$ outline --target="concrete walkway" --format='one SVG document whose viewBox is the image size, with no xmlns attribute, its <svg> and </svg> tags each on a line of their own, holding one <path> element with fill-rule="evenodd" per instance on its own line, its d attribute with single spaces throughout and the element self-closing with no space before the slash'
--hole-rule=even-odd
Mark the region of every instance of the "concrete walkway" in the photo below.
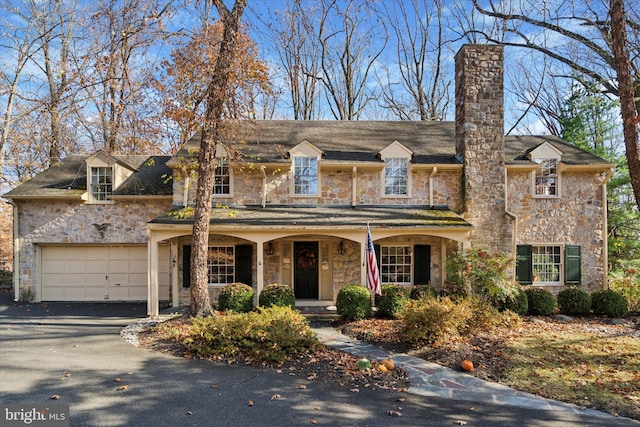
<svg viewBox="0 0 640 427">
<path fill-rule="evenodd" d="M 562 411 L 598 417 L 614 417 L 607 413 L 579 407 L 575 405 L 543 398 L 527 393 L 515 390 L 506 386 L 486 381 L 464 373 L 453 370 L 425 360 L 402 353 L 395 353 L 385 349 L 350 338 L 330 326 L 315 326 L 314 330 L 321 342 L 330 347 L 372 360 L 380 360 L 390 357 L 394 364 L 406 370 L 410 381 L 409 393 L 423 396 L 447 398 L 458 400 L 501 404 L 541 410 Z"/>
</svg>

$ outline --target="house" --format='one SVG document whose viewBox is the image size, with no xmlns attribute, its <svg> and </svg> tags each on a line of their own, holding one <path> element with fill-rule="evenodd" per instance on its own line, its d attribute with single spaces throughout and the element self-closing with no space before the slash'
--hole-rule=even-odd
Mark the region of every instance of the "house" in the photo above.
<svg viewBox="0 0 640 427">
<path fill-rule="evenodd" d="M 519 255 L 515 274 L 520 282 L 557 290 L 570 283 L 592 290 L 606 285 L 607 247 L 606 183 L 614 166 L 553 136 L 504 136 L 503 75 L 503 46 L 466 45 L 456 55 L 456 122 L 296 121 L 259 121 L 246 125 L 240 138 L 244 162 L 231 161 L 223 150 L 218 151 L 209 247 L 209 290 L 214 300 L 223 285 L 237 281 L 252 285 L 258 295 L 265 284 L 278 282 L 292 286 L 300 303 L 332 303 L 345 283 L 365 283 L 366 228 L 369 223 L 375 242 L 382 282 L 411 286 L 429 284 L 440 289 L 446 282 L 445 263 L 453 251 L 476 246 Z M 188 302 L 192 222 L 189 214 L 195 198 L 194 152 L 199 143 L 197 135 L 174 156 L 120 156 L 99 152 L 89 156 L 69 156 L 3 196 L 13 204 L 15 216 L 15 298 L 47 301 L 148 300 L 149 314 L 158 314 L 159 301 L 177 305 Z"/>
</svg>

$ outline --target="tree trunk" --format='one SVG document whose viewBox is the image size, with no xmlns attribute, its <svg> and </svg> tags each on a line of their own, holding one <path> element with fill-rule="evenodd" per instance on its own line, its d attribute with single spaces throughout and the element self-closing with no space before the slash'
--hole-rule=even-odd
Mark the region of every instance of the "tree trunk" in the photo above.
<svg viewBox="0 0 640 427">
<path fill-rule="evenodd" d="M 638 137 L 638 118 L 634 96 L 634 83 L 630 71 L 629 53 L 627 49 L 626 22 L 623 0 L 610 0 L 611 16 L 612 49 L 614 54 L 618 85 L 618 90 L 623 126 L 623 132 L 629 169 L 630 178 L 636 202 L 640 207 L 640 147 Z"/>
<path fill-rule="evenodd" d="M 198 157 L 198 179 L 193 224 L 191 264 L 191 271 L 190 314 L 194 316 L 207 316 L 213 314 L 208 293 L 208 276 L 207 261 L 212 197 L 215 169 L 215 153 L 218 144 L 225 140 L 227 132 L 224 116 L 226 102 L 232 96 L 230 84 L 231 66 L 237 40 L 241 17 L 248 0 L 237 0 L 234 5 L 232 11 L 228 10 L 222 0 L 212 0 L 213 5 L 217 8 L 224 27 L 224 32 L 211 81 L 208 86 L 205 99 L 206 105 L 205 118 L 201 133 L 201 142 Z"/>
</svg>

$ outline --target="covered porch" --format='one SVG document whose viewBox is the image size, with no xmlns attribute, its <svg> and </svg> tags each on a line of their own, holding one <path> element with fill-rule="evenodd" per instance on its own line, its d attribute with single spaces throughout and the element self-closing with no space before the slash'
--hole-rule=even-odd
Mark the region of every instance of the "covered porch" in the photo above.
<svg viewBox="0 0 640 427">
<path fill-rule="evenodd" d="M 340 288 L 347 283 L 366 284 L 366 254 L 367 222 L 370 226 L 378 258 L 384 261 L 381 267 L 382 283 L 399 283 L 404 285 L 429 284 L 436 287 L 442 286 L 445 279 L 444 267 L 448 253 L 468 245 L 471 225 L 449 209 L 428 209 L 421 207 L 317 207 L 313 206 L 293 207 L 252 207 L 240 206 L 213 210 L 209 242 L 210 260 L 210 295 L 214 301 L 224 284 L 239 281 L 254 287 L 256 299 L 266 284 L 279 283 L 291 286 L 296 294 L 297 306 L 332 305 Z M 159 245 L 168 243 L 170 247 L 170 260 L 171 306 L 187 305 L 189 296 L 190 237 L 192 232 L 192 221 L 173 211 L 155 219 L 147 225 L 148 241 L 148 315 L 155 316 L 159 311 L 158 283 Z M 217 267 L 217 256 L 227 270 Z M 224 271 L 234 273 L 224 278 Z"/>
</svg>

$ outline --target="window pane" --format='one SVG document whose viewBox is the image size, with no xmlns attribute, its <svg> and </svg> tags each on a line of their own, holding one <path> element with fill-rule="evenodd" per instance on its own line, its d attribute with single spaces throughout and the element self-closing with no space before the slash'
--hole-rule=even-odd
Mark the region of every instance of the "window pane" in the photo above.
<svg viewBox="0 0 640 427">
<path fill-rule="evenodd" d="M 317 193 L 318 172 L 317 165 L 317 158 L 305 157 L 294 157 L 294 194 L 301 195 L 316 195 Z"/>
<path fill-rule="evenodd" d="M 209 284 L 227 285 L 234 282 L 235 270 L 235 255 L 233 246 L 212 246 L 208 248 L 208 272 Z"/>
<path fill-rule="evenodd" d="M 218 158 L 214 178 L 214 187 L 213 194 L 230 194 L 230 179 L 229 172 L 228 163 L 226 158 Z"/>
<path fill-rule="evenodd" d="M 534 282 L 545 283 L 560 283 L 561 255 L 561 250 L 560 246 L 534 246 L 532 249 L 532 262 Z"/>
<path fill-rule="evenodd" d="M 381 246 L 381 261 L 380 270 L 382 283 L 412 284 L 412 259 L 410 246 Z"/>
<path fill-rule="evenodd" d="M 557 195 L 557 159 L 535 159 L 536 162 L 542 165 L 541 170 L 536 172 L 536 183 L 535 187 L 536 195 Z"/>
<path fill-rule="evenodd" d="M 394 158 L 390 158 L 385 161 L 385 195 L 407 195 L 408 171 L 408 159 Z"/>
<path fill-rule="evenodd" d="M 90 186 L 92 199 L 101 201 L 109 199 L 107 198 L 112 192 L 112 167 L 91 167 L 91 177 L 90 175 L 91 182 Z"/>
</svg>

